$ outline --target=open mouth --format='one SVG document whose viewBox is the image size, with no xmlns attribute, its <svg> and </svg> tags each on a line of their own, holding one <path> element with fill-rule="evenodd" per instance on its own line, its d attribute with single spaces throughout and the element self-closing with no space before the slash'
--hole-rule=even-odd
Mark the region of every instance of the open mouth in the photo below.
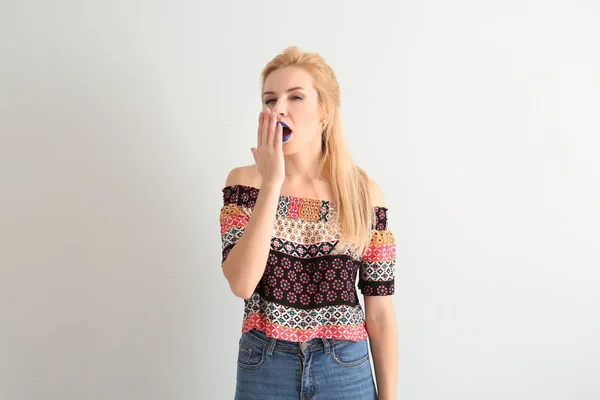
<svg viewBox="0 0 600 400">
<path fill-rule="evenodd" d="M 282 125 L 283 129 L 282 134 L 282 141 L 285 142 L 290 139 L 292 134 L 292 130 L 290 128 L 285 122 L 281 121 L 277 122 Z"/>
</svg>

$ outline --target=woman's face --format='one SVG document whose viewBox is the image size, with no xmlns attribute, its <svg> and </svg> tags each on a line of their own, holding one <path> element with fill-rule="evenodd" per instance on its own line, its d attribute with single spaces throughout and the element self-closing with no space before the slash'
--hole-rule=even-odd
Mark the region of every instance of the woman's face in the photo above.
<svg viewBox="0 0 600 400">
<path fill-rule="evenodd" d="M 283 151 L 285 155 L 295 153 L 315 141 L 320 150 L 322 125 L 321 121 L 323 117 L 318 102 L 318 95 L 313 85 L 314 80 L 310 74 L 300 67 L 285 67 L 272 72 L 266 79 L 263 92 L 263 105 L 277 114 L 278 120 L 286 123 L 292 129 L 292 134 L 289 140 L 283 143 Z"/>
</svg>

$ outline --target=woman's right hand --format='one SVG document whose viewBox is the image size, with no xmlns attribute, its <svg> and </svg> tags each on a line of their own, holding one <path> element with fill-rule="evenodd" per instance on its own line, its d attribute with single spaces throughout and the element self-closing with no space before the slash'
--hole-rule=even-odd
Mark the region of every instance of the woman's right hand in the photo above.
<svg viewBox="0 0 600 400">
<path fill-rule="evenodd" d="M 283 185 L 285 174 L 284 159 L 282 147 L 282 125 L 278 124 L 277 115 L 265 106 L 260 114 L 257 141 L 257 148 L 251 148 L 252 153 L 258 170 L 262 176 L 262 185 Z"/>
</svg>

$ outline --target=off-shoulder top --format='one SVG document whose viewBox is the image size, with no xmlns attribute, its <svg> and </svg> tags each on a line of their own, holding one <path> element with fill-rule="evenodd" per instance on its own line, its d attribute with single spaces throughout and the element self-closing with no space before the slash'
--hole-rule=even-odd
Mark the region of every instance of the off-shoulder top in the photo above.
<svg viewBox="0 0 600 400">
<path fill-rule="evenodd" d="M 365 325 L 365 315 L 357 297 L 356 280 L 358 274 L 358 287 L 364 296 L 388 296 L 394 294 L 396 247 L 394 235 L 388 228 L 387 216 L 388 208 L 375 206 L 375 217 L 371 227 L 371 243 L 361 257 L 350 251 L 338 251 L 335 246 L 341 237 L 340 225 L 330 223 L 337 210 L 336 203 L 332 201 L 281 195 L 276 212 L 268 257 L 263 275 L 250 298 L 244 300 L 244 312 L 242 324 L 242 334 L 254 328 L 262 331 L 269 337 L 298 342 L 308 341 L 313 338 L 326 338 L 359 341 L 368 337 Z M 222 245 L 222 264 L 243 233 L 250 219 L 260 189 L 242 184 L 223 187 L 223 204 L 220 215 L 220 222 Z"/>
</svg>

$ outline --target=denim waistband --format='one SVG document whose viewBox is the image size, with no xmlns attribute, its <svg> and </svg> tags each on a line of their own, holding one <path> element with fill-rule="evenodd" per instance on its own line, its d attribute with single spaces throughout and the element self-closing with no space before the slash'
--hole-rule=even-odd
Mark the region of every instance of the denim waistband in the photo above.
<svg viewBox="0 0 600 400">
<path fill-rule="evenodd" d="M 318 338 L 314 338 L 304 342 L 296 342 L 273 338 L 268 337 L 263 331 L 253 328 L 246 333 L 246 337 L 250 340 L 265 347 L 269 346 L 270 347 L 278 350 L 285 351 L 295 352 L 304 347 L 306 352 L 317 351 L 325 349 L 327 353 L 332 345 L 345 341 L 342 339 Z"/>
</svg>

